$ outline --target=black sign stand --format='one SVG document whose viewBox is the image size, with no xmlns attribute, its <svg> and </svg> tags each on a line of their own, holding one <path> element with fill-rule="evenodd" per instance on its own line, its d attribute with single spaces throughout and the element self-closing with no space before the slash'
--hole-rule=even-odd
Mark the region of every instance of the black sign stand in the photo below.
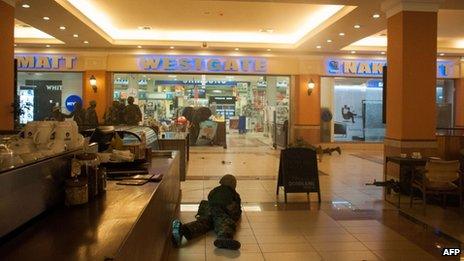
<svg viewBox="0 0 464 261">
<path fill-rule="evenodd" d="M 320 190 L 318 174 L 317 158 L 317 154 L 315 150 L 308 148 L 289 148 L 281 151 L 279 169 L 276 194 L 279 195 L 279 189 L 282 185 L 284 187 L 285 203 L 287 203 L 287 193 L 307 193 L 309 202 L 309 193 L 314 192 L 318 193 L 318 202 L 321 202 Z"/>
</svg>

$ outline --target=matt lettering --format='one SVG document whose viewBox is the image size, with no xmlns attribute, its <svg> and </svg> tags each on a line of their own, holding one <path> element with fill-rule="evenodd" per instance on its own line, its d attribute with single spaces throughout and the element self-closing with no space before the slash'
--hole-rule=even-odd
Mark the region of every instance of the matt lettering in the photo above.
<svg viewBox="0 0 464 261">
<path fill-rule="evenodd" d="M 379 63 L 373 63 L 372 66 L 372 73 L 375 74 L 383 74 L 383 65 L 385 64 Z"/>
<path fill-rule="evenodd" d="M 50 62 L 48 57 L 43 57 L 41 56 L 37 58 L 36 66 L 34 67 L 39 68 L 50 68 Z"/>
</svg>

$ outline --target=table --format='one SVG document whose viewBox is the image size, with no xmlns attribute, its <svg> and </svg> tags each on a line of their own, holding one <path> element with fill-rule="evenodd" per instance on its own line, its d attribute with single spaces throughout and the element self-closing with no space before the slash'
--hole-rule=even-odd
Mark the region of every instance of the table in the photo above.
<svg viewBox="0 0 464 261">
<path fill-rule="evenodd" d="M 158 144 L 160 150 L 176 150 L 180 152 L 180 180 L 185 182 L 189 158 L 189 151 L 190 145 L 189 141 L 190 137 L 188 132 L 163 132 L 158 135 Z"/>
<path fill-rule="evenodd" d="M 400 208 L 400 202 L 402 190 L 407 193 L 412 193 L 411 188 L 411 177 L 415 175 L 415 170 L 419 167 L 426 166 L 427 158 L 416 159 L 408 157 L 404 158 L 397 156 L 387 156 L 386 158 L 384 176 L 384 181 L 387 181 L 387 162 L 391 162 L 399 165 L 400 169 L 399 173 L 400 191 L 398 194 L 398 198 L 397 207 Z M 385 193 L 384 198 L 386 201 L 395 204 L 387 199 L 387 193 Z M 410 175 L 406 176 L 404 174 L 408 173 L 409 170 Z"/>
</svg>

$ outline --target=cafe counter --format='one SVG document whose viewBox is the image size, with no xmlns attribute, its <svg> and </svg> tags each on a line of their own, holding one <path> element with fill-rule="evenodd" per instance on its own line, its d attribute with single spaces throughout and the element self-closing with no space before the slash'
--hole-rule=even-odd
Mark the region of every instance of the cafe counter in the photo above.
<svg viewBox="0 0 464 261">
<path fill-rule="evenodd" d="M 115 181 L 108 181 L 106 193 L 87 204 L 80 206 L 68 207 L 62 206 L 51 209 L 22 227 L 0 245 L 0 255 L 2 260 L 160 260 L 164 258 L 166 247 L 169 243 L 170 224 L 178 209 L 180 198 L 179 163 L 179 152 L 173 152 L 171 157 L 153 157 L 151 164 L 151 170 L 164 176 L 159 183 L 150 182 L 141 186 L 117 185 Z"/>
</svg>

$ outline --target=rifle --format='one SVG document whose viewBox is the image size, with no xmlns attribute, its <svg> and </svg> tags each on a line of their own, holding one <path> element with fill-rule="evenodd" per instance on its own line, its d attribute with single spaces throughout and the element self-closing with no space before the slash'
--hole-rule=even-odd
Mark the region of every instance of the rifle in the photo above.
<svg viewBox="0 0 464 261">
<path fill-rule="evenodd" d="M 394 192 L 399 193 L 401 189 L 400 186 L 400 182 L 396 181 L 393 179 L 385 181 L 377 181 L 374 179 L 375 180 L 371 183 L 367 183 L 364 185 L 371 186 L 379 186 L 386 187 L 388 193 L 390 193 L 390 192 L 392 188 Z"/>
</svg>

